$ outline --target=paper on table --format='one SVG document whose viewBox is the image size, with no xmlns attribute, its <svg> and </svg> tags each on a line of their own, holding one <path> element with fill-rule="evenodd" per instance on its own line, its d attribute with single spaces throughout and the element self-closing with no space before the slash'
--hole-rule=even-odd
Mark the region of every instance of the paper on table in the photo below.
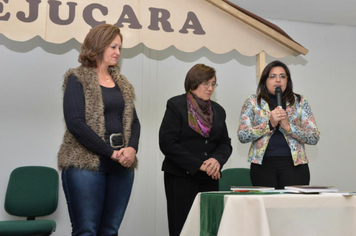
<svg viewBox="0 0 356 236">
<path fill-rule="evenodd" d="M 314 193 L 331 192 L 338 192 L 338 189 L 334 188 L 330 186 L 322 186 L 304 185 L 300 185 L 296 186 L 286 186 L 285 189 L 288 190 L 296 190 L 302 193 Z"/>
<path fill-rule="evenodd" d="M 235 192 L 245 192 L 252 191 L 267 192 L 271 192 L 275 190 L 275 188 L 271 187 L 252 186 L 231 186 L 231 188 L 230 189 Z"/>
<path fill-rule="evenodd" d="M 322 192 L 319 194 L 328 195 L 338 195 L 349 196 L 356 195 L 356 192 Z"/>
</svg>

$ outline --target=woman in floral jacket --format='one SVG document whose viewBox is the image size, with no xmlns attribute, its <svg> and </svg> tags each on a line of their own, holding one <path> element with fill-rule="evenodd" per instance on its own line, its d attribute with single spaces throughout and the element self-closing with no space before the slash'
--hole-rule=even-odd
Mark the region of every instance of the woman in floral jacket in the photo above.
<svg viewBox="0 0 356 236">
<path fill-rule="evenodd" d="M 251 179 L 254 186 L 266 186 L 281 189 L 289 185 L 308 185 L 310 180 L 310 175 L 308 165 L 308 160 L 305 150 L 304 144 L 316 145 L 319 139 L 319 132 L 311 109 L 307 100 L 302 96 L 293 92 L 293 85 L 289 69 L 285 64 L 279 61 L 274 61 L 267 65 L 262 74 L 257 90 L 257 94 L 249 96 L 243 105 L 240 117 L 238 132 L 238 137 L 241 143 L 245 143 L 252 142 L 248 155 L 248 159 L 251 164 Z M 277 98 L 275 92 L 276 87 L 282 88 L 282 107 L 277 106 Z"/>
</svg>

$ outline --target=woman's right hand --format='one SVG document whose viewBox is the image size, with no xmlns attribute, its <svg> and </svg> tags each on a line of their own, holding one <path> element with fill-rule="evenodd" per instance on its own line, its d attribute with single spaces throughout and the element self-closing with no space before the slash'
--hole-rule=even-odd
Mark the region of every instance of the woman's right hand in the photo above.
<svg viewBox="0 0 356 236">
<path fill-rule="evenodd" d="M 212 177 L 212 179 L 216 179 L 214 180 L 220 179 L 220 163 L 214 158 L 209 158 L 208 160 L 204 161 L 200 168 L 200 170 L 206 172 L 207 174 L 208 175 Z"/>
<path fill-rule="evenodd" d="M 119 162 L 121 155 L 120 157 L 119 151 L 115 150 L 114 151 L 110 158 L 115 161 L 118 162 Z"/>
<path fill-rule="evenodd" d="M 271 124 L 272 124 L 273 128 L 277 127 L 281 120 L 285 119 L 287 117 L 287 113 L 286 112 L 283 108 L 279 107 L 277 107 L 272 111 L 271 111 L 269 116 Z"/>
</svg>

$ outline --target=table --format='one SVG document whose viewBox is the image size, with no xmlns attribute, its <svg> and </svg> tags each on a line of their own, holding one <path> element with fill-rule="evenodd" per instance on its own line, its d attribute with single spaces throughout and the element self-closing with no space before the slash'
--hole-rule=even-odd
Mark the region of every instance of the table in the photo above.
<svg viewBox="0 0 356 236">
<path fill-rule="evenodd" d="M 199 193 L 196 197 L 181 233 L 180 236 L 290 236 L 356 236 L 356 196 L 351 196 L 308 194 L 267 194 L 245 195 L 239 194 L 231 195 L 223 193 L 212 192 L 210 193 Z M 212 213 L 208 219 L 204 218 L 207 222 L 201 225 L 201 212 L 207 212 Z M 210 205 L 205 201 L 201 204 L 202 195 L 210 201 Z M 221 206 L 221 201 L 218 199 L 222 199 L 222 210 L 219 211 L 219 203 Z M 219 221 L 221 216 L 220 225 Z"/>
</svg>

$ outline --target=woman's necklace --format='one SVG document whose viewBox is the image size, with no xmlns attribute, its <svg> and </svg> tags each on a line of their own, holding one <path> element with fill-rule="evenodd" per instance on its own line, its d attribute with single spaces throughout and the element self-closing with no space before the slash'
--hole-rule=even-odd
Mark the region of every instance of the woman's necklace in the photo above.
<svg viewBox="0 0 356 236">
<path fill-rule="evenodd" d="M 104 80 L 108 83 L 112 82 L 111 81 L 111 77 L 108 75 L 99 76 L 103 79 L 101 80 Z"/>
<path fill-rule="evenodd" d="M 98 73 L 99 80 L 106 81 L 106 83 L 111 83 L 112 79 L 110 75 L 111 74 L 105 73 L 101 73 L 100 74 L 99 69 L 97 69 L 97 73 Z"/>
</svg>

